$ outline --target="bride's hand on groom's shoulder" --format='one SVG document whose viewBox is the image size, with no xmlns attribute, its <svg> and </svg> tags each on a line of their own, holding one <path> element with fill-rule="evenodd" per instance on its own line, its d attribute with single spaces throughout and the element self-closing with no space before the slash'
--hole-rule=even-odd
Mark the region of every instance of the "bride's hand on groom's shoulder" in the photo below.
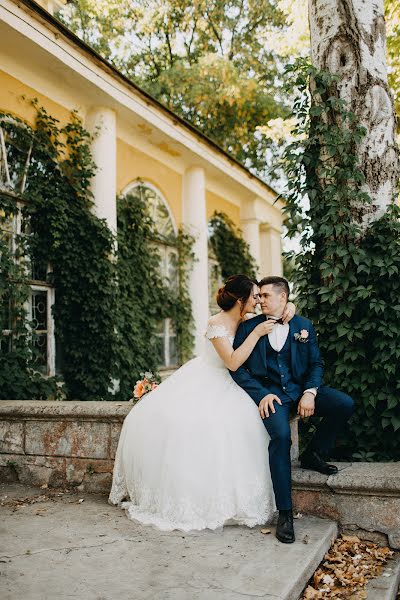
<svg viewBox="0 0 400 600">
<path fill-rule="evenodd" d="M 294 303 L 290 302 L 288 302 L 284 310 L 282 317 L 282 319 L 285 324 L 287 323 L 295 316 L 296 312 L 296 307 Z"/>
</svg>

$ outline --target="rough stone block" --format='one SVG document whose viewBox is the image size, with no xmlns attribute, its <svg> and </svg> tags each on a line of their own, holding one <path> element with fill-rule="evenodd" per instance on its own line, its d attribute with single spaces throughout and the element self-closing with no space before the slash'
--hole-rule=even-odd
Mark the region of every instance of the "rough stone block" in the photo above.
<svg viewBox="0 0 400 600">
<path fill-rule="evenodd" d="M 290 422 L 291 436 L 292 442 L 291 449 L 290 453 L 292 462 L 297 461 L 299 457 L 299 444 L 298 427 L 298 423 L 299 417 L 295 417 L 291 418 Z"/>
<path fill-rule="evenodd" d="M 22 422 L 12 421 L 0 421 L 0 453 L 8 453 L 15 454 L 13 453 L 24 454 L 24 425 Z"/>
<path fill-rule="evenodd" d="M 39 486 L 46 484 L 52 487 L 57 487 L 65 485 L 65 459 L 57 457 L 29 456 L 14 454 L 16 455 L 8 455 L 8 460 L 6 455 L 0 455 L 0 467 L 6 467 L 13 468 L 16 473 L 20 482 L 27 485 Z"/>
<path fill-rule="evenodd" d="M 95 473 L 89 477 L 85 476 L 85 478 L 81 484 L 78 488 L 81 492 L 82 491 L 89 493 L 99 493 L 108 495 L 110 491 L 112 482 L 112 473 Z"/>
<path fill-rule="evenodd" d="M 60 456 L 98 458 L 108 458 L 109 438 L 109 423 L 94 421 L 75 421 L 63 420 L 41 421 L 35 420 L 26 422 L 26 430 L 25 453 L 35 455 Z"/>
<path fill-rule="evenodd" d="M 111 423 L 110 436 L 110 458 L 114 459 L 116 457 L 115 456 L 122 427 L 122 423 Z"/>
<path fill-rule="evenodd" d="M 337 463 L 340 470 L 337 475 L 328 477 L 315 472 L 294 467 L 293 472 L 293 498 L 295 510 L 303 513 L 326 517 L 339 522 L 342 530 L 354 530 L 379 533 L 386 535 L 390 547 L 400 549 L 400 463 Z"/>
<path fill-rule="evenodd" d="M 107 474 L 111 488 L 111 481 L 113 468 L 114 464 L 113 460 L 100 460 L 71 458 L 67 460 L 66 473 L 66 481 L 67 485 L 79 486 L 84 482 L 88 482 L 89 487 L 91 487 L 91 491 L 102 491 L 102 487 L 98 490 L 96 488 L 95 482 L 104 479 L 102 476 Z"/>
</svg>

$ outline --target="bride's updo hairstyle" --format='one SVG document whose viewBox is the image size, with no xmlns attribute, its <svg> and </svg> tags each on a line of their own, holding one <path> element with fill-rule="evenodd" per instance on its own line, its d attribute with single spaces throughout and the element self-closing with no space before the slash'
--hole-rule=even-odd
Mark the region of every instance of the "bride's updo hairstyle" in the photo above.
<svg viewBox="0 0 400 600">
<path fill-rule="evenodd" d="M 258 285 L 256 280 L 254 280 L 243 274 L 239 274 L 230 276 L 222 287 L 218 289 L 216 300 L 218 305 L 222 310 L 227 311 L 231 309 L 239 299 L 243 309 L 253 290 L 253 285 Z"/>
</svg>

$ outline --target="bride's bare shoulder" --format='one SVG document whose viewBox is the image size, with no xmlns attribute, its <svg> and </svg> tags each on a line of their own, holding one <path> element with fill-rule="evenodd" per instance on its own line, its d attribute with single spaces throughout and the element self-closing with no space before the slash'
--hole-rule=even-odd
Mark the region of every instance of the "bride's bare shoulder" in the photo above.
<svg viewBox="0 0 400 600">
<path fill-rule="evenodd" d="M 256 317 L 257 315 L 254 313 L 246 313 L 244 317 L 244 320 L 247 321 L 252 319 Z"/>
<path fill-rule="evenodd" d="M 221 325 L 225 325 L 226 323 L 226 321 L 221 313 L 217 313 L 209 318 L 208 323 L 208 325 L 215 326 Z"/>
</svg>

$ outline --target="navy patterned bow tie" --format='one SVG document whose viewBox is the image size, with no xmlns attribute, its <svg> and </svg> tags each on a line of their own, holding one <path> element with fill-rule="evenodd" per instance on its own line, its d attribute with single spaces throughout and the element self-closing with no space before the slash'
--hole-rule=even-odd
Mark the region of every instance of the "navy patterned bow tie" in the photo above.
<svg viewBox="0 0 400 600">
<path fill-rule="evenodd" d="M 270 320 L 274 320 L 276 324 L 279 324 L 284 325 L 285 323 L 283 321 L 282 317 L 278 319 L 274 318 L 276 317 L 271 316 L 267 316 L 267 319 Z"/>
</svg>

